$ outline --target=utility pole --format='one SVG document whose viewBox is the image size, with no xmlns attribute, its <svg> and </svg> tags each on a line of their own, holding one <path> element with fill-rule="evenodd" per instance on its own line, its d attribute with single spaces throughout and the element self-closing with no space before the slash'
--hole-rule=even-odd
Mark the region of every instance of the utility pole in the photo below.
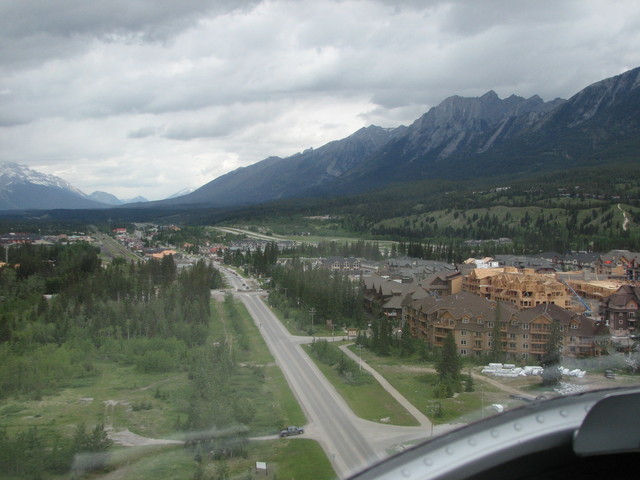
<svg viewBox="0 0 640 480">
<path fill-rule="evenodd" d="M 314 327 L 314 316 L 316 312 L 316 309 L 312 307 L 309 311 L 311 317 L 312 329 L 311 327 L 312 333 L 312 335 L 315 336 Z"/>
</svg>

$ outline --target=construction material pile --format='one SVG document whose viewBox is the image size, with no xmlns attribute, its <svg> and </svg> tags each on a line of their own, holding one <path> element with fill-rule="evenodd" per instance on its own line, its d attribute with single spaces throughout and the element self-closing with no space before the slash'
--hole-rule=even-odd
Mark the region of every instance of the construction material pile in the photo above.
<svg viewBox="0 0 640 480">
<path fill-rule="evenodd" d="M 482 373 L 489 374 L 498 377 L 517 378 L 515 377 L 525 376 L 542 375 L 544 368 L 540 366 L 534 366 L 516 367 L 515 364 L 491 363 L 484 367 L 483 368 Z M 579 369 L 571 370 L 563 367 L 559 367 L 562 375 L 580 378 L 584 377 L 587 372 Z"/>
</svg>

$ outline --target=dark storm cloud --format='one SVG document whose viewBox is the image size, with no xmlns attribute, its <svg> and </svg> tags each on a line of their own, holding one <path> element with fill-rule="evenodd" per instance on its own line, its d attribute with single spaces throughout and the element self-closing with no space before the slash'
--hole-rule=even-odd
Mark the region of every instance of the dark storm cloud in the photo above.
<svg viewBox="0 0 640 480">
<path fill-rule="evenodd" d="M 5 0 L 0 3 L 0 60 L 4 64 L 31 65 L 47 59 L 62 58 L 78 54 L 88 48 L 91 39 L 98 39 L 102 41 L 155 42 L 167 41 L 208 14 L 218 14 L 249 7 L 258 2 L 250 0 L 225 1 L 211 0 L 112 0 L 108 1 L 66 0 L 49 1 L 35 0 Z"/>
<path fill-rule="evenodd" d="M 103 176 L 112 171 L 126 171 L 118 196 L 159 198 L 189 186 L 199 186 L 215 176 L 274 154 L 283 156 L 345 136 L 370 123 L 388 127 L 411 122 L 450 95 L 479 96 L 492 89 L 503 97 L 513 94 L 529 97 L 537 93 L 546 100 L 570 96 L 590 83 L 640 65 L 640 2 L 629 0 L 512 1 L 508 0 L 291 0 L 250 1 L 156 0 L 0 0 L 0 160 L 19 161 L 61 176 L 87 191 L 104 190 L 113 184 Z M 157 166 L 157 172 L 150 176 L 149 164 Z"/>
</svg>

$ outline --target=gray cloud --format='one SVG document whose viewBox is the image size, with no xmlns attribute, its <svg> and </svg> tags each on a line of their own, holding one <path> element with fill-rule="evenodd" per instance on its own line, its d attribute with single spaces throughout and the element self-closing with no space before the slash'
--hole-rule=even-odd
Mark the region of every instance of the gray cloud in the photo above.
<svg viewBox="0 0 640 480">
<path fill-rule="evenodd" d="M 407 124 L 450 95 L 476 96 L 492 89 L 504 97 L 513 93 L 526 97 L 537 94 L 547 100 L 571 95 L 590 83 L 640 65 L 640 4 L 634 0 L 583 0 L 520 2 L 505 0 L 369 0 L 177 1 L 169 0 L 62 0 L 55 2 L 0 0 L 0 160 L 18 161 L 59 175 L 86 191 L 105 190 L 121 196 L 159 198 L 189 186 L 197 186 L 232 169 L 272 155 L 284 156 L 345 136 L 370 123 L 388 126 Z M 160 171 L 150 176 L 147 166 L 152 163 Z M 114 180 L 109 176 L 118 171 L 128 172 Z"/>
</svg>

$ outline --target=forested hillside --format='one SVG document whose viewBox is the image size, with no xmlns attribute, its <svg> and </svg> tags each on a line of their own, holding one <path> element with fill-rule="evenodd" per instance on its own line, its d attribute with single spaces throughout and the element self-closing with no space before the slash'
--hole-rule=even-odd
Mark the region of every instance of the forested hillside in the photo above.
<svg viewBox="0 0 640 480">
<path fill-rule="evenodd" d="M 353 235 L 371 239 L 426 243 L 446 250 L 452 244 L 462 244 L 468 240 L 488 240 L 506 237 L 514 241 L 508 245 L 495 246 L 486 253 L 533 253 L 546 250 L 564 251 L 575 250 L 607 251 L 614 248 L 640 249 L 640 166 L 624 164 L 600 168 L 588 168 L 544 174 L 525 180 L 502 180 L 498 177 L 490 181 L 464 182 L 426 181 L 399 185 L 366 194 L 343 197 L 278 202 L 237 211 L 222 220 L 228 224 L 264 224 L 277 233 L 308 232 L 314 235 Z"/>
</svg>

